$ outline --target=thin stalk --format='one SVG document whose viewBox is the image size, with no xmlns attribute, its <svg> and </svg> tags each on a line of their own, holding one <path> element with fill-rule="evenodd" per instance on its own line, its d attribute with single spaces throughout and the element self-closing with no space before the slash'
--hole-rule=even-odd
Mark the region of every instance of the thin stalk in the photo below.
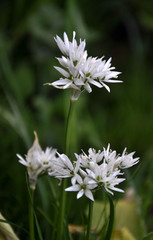
<svg viewBox="0 0 153 240">
<path fill-rule="evenodd" d="M 105 240 L 110 240 L 111 238 L 112 233 L 113 229 L 114 219 L 114 206 L 113 201 L 110 195 L 107 194 L 109 201 L 110 209 L 109 222 L 106 235 L 105 238 Z"/>
<path fill-rule="evenodd" d="M 30 195 L 29 210 L 29 224 L 30 236 L 30 240 L 35 240 L 34 224 L 34 211 L 33 207 L 34 199 L 34 190 L 32 189 L 30 189 Z"/>
<path fill-rule="evenodd" d="M 56 195 L 54 200 L 55 202 L 55 210 L 54 221 L 54 225 L 52 233 L 52 235 L 51 239 L 54 239 L 52 240 L 56 239 L 55 236 L 56 236 L 57 228 L 58 216 L 58 212 L 59 202 L 58 201 L 59 197 L 59 193 L 58 188 L 59 188 L 58 184 L 58 180 L 56 179 L 55 187 L 55 191 Z"/>
<path fill-rule="evenodd" d="M 71 122 L 72 116 L 74 105 L 75 102 L 71 100 L 70 101 L 69 111 L 68 113 L 66 125 L 65 140 L 65 147 L 64 151 L 65 149 L 65 154 L 68 155 L 69 155 L 70 138 L 71 128 Z"/>
<path fill-rule="evenodd" d="M 60 201 L 59 218 L 58 225 L 57 240 L 63 240 L 63 235 L 64 219 L 66 203 L 66 193 L 65 189 L 67 185 L 67 179 L 64 179 L 62 182 L 61 196 Z M 65 154 L 68 155 L 69 155 L 69 147 L 70 141 L 71 125 L 72 115 L 74 103 L 73 101 L 70 101 L 69 111 L 68 113 L 66 126 L 65 141 Z"/>
<path fill-rule="evenodd" d="M 91 229 L 92 221 L 93 207 L 93 201 L 89 200 L 89 211 L 88 216 L 87 229 L 86 240 L 90 240 L 91 238 Z"/>
</svg>

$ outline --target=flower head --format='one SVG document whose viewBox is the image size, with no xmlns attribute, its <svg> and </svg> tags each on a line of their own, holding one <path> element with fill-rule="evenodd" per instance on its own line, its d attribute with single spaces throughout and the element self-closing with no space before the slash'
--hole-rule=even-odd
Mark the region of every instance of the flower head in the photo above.
<svg viewBox="0 0 153 240">
<path fill-rule="evenodd" d="M 58 80 L 48 84 L 60 89 L 64 89 L 71 88 L 72 90 L 71 100 L 77 100 L 84 89 L 90 93 L 92 90 L 91 85 L 97 86 L 99 89 L 103 87 L 107 89 L 106 90 L 110 92 L 110 88 L 108 87 L 107 83 L 111 83 L 122 82 L 118 80 L 115 80 L 121 72 L 113 71 L 115 68 L 111 66 L 111 57 L 108 61 L 104 60 L 104 57 L 100 58 L 94 57 L 88 57 L 87 51 L 85 49 L 85 39 L 83 42 L 80 38 L 80 42 L 78 45 L 75 37 L 77 33 L 73 32 L 73 37 L 72 42 L 70 42 L 65 32 L 63 36 L 64 37 L 64 41 L 58 36 L 56 36 L 55 40 L 60 50 L 64 56 L 57 58 L 58 61 L 62 67 L 55 66 L 55 69 L 62 74 L 62 77 Z"/>
<path fill-rule="evenodd" d="M 29 150 L 27 154 L 26 156 L 25 154 L 25 160 L 21 155 L 17 154 L 20 163 L 27 167 L 27 168 L 29 179 L 30 188 L 32 189 L 36 189 L 35 188 L 37 181 L 38 176 L 48 171 L 54 171 L 54 166 L 53 159 L 55 162 L 56 156 L 56 149 L 50 148 L 47 147 L 45 151 L 42 150 L 40 145 L 39 142 L 38 137 L 36 132 L 34 132 L 35 138 L 34 142 L 32 146 Z"/>
<path fill-rule="evenodd" d="M 93 192 L 99 189 L 103 189 L 113 195 L 113 191 L 125 192 L 117 186 L 126 179 L 121 176 L 124 174 L 121 169 L 130 167 L 138 162 L 140 158 L 133 158 L 134 153 L 126 154 L 126 147 L 121 155 L 117 155 L 116 151 L 112 151 L 110 148 L 110 144 L 109 143 L 107 149 L 103 148 L 103 151 L 96 152 L 96 150 L 92 148 L 88 149 L 88 154 L 82 151 L 82 154 L 79 155 L 75 153 L 76 161 L 72 162 L 70 160 L 65 154 L 58 154 L 60 159 L 55 163 L 57 166 L 56 171 L 52 175 L 60 179 L 70 177 L 72 185 L 64 190 L 69 191 L 74 191 L 78 192 L 77 195 L 77 199 L 84 195 L 91 200 L 94 201 Z"/>
</svg>

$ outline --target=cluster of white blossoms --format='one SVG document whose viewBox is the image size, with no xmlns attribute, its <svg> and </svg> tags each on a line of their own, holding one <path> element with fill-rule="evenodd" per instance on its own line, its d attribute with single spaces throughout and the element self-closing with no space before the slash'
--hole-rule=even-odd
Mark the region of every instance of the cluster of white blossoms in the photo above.
<svg viewBox="0 0 153 240">
<path fill-rule="evenodd" d="M 51 148 L 47 147 L 45 151 L 42 150 L 38 140 L 37 134 L 38 133 L 34 132 L 35 136 L 34 142 L 24 159 L 21 155 L 17 154 L 20 163 L 27 167 L 28 174 L 29 178 L 29 184 L 31 189 L 35 189 L 38 177 L 43 174 L 46 173 L 60 180 L 60 183 L 63 178 L 71 178 L 71 184 L 73 185 L 65 189 L 67 191 L 77 191 L 77 199 L 84 195 L 91 200 L 94 201 L 93 192 L 102 188 L 113 195 L 113 191 L 123 192 L 123 190 L 115 186 L 120 183 L 126 179 L 121 177 L 124 173 L 121 170 L 132 166 L 138 163 L 139 158 L 133 158 L 134 152 L 127 154 L 125 149 L 121 155 L 117 155 L 116 151 L 111 151 L 109 143 L 107 149 L 103 148 L 103 151 L 96 152 L 94 149 L 90 148 L 88 151 L 88 155 L 83 152 L 79 155 L 75 153 L 76 160 L 72 162 L 65 154 L 59 154 L 56 149 Z"/>
<path fill-rule="evenodd" d="M 77 195 L 77 199 L 84 195 L 91 200 L 94 201 L 93 192 L 99 189 L 104 189 L 111 194 L 113 194 L 112 190 L 113 191 L 123 192 L 125 191 L 115 186 L 117 185 L 125 180 L 125 178 L 120 177 L 124 174 L 121 170 L 132 166 L 138 163 L 139 158 L 133 158 L 134 152 L 126 154 L 126 147 L 121 155 L 117 155 L 116 151 L 112 151 L 110 148 L 110 145 L 108 145 L 107 149 L 103 148 L 103 151 L 96 152 L 94 149 L 90 148 L 87 155 L 83 152 L 81 155 L 75 154 L 76 160 L 72 163 L 68 157 L 64 154 L 58 154 L 59 156 L 58 161 L 53 161 L 56 166 L 53 171 L 48 174 L 61 180 L 63 178 L 71 178 L 71 184 L 73 185 L 65 189 L 67 191 L 74 191 L 78 192 Z"/>
<path fill-rule="evenodd" d="M 21 155 L 17 154 L 18 159 L 19 157 L 19 162 L 25 166 L 27 167 L 28 174 L 29 178 L 29 184 L 31 189 L 35 189 L 38 177 L 46 172 L 48 173 L 48 171 L 53 171 L 55 167 L 53 161 L 57 160 L 56 149 L 51 148 L 47 147 L 45 151 L 42 150 L 38 140 L 37 134 L 38 133 L 34 132 L 35 136 L 35 138 L 34 142 L 32 146 L 29 150 L 27 154 L 24 159 Z"/>
<path fill-rule="evenodd" d="M 94 57 L 89 57 L 85 48 L 86 43 L 80 39 L 80 44 L 78 45 L 75 37 L 77 33 L 73 32 L 73 37 L 72 42 L 70 42 L 65 32 L 64 35 L 64 41 L 58 36 L 56 36 L 55 40 L 60 50 L 64 56 L 57 58 L 58 61 L 62 67 L 55 66 L 55 69 L 60 72 L 63 76 L 58 80 L 51 83 L 46 83 L 60 89 L 64 89 L 71 88 L 72 90 L 71 100 L 77 100 L 84 89 L 90 93 L 92 91 L 91 84 L 96 86 L 99 88 L 105 87 L 110 93 L 110 89 L 106 83 L 112 83 L 123 82 L 118 80 L 113 80 L 119 77 L 120 72 L 114 71 L 115 67 L 111 67 L 111 58 L 108 59 L 108 61 L 104 60 L 104 57 L 100 58 Z"/>
</svg>

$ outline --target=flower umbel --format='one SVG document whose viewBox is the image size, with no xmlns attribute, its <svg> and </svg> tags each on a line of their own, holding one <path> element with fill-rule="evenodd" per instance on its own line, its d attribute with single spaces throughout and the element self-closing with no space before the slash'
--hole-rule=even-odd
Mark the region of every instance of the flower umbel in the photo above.
<svg viewBox="0 0 153 240">
<path fill-rule="evenodd" d="M 103 148 L 103 151 L 96 152 L 94 149 L 90 148 L 88 151 L 88 156 L 84 151 L 81 155 L 75 154 L 76 160 L 72 163 L 68 157 L 64 154 L 59 154 L 59 160 L 54 164 L 58 166 L 55 171 L 51 175 L 55 176 L 56 178 L 61 179 L 70 177 L 72 185 L 64 190 L 69 191 L 77 191 L 77 199 L 84 195 L 91 200 L 94 201 L 93 192 L 99 189 L 103 189 L 113 195 L 113 191 L 124 192 L 124 191 L 116 186 L 126 179 L 121 177 L 124 173 L 120 171 L 125 168 L 128 168 L 139 162 L 139 158 L 133 158 L 134 152 L 129 154 L 126 153 L 126 147 L 121 155 L 117 155 L 116 151 L 111 151 L 109 143 L 107 149 Z"/>
<path fill-rule="evenodd" d="M 42 174 L 49 171 L 54 171 L 54 165 L 53 160 L 54 162 L 56 158 L 57 160 L 56 153 L 56 149 L 51 148 L 47 147 L 45 151 L 42 150 L 40 145 L 39 142 L 38 137 L 36 132 L 34 132 L 35 138 L 34 142 L 32 146 L 29 150 L 27 154 L 26 156 L 25 154 L 25 160 L 21 155 L 17 154 L 20 163 L 27 167 L 28 174 L 29 178 L 29 184 L 31 189 L 35 189 L 37 181 L 37 178 Z"/>
<path fill-rule="evenodd" d="M 103 87 L 107 89 L 106 90 L 110 92 L 110 88 L 108 87 L 107 83 L 112 83 L 123 82 L 118 80 L 115 80 L 121 72 L 113 71 L 116 68 L 111 66 L 111 57 L 108 61 L 104 60 L 104 57 L 100 58 L 94 57 L 88 57 L 87 51 L 85 49 L 85 39 L 83 42 L 80 38 L 80 42 L 78 45 L 75 37 L 77 33 L 73 32 L 73 37 L 72 42 L 69 40 L 66 33 L 62 36 L 64 37 L 64 41 L 58 36 L 56 36 L 55 40 L 60 50 L 64 56 L 57 58 L 58 61 L 62 67 L 55 66 L 55 69 L 61 73 L 62 77 L 58 80 L 51 83 L 46 83 L 60 89 L 64 89 L 71 88 L 72 90 L 71 100 L 77 100 L 84 89 L 90 93 L 92 90 L 91 85 L 97 86 L 99 88 Z"/>
</svg>

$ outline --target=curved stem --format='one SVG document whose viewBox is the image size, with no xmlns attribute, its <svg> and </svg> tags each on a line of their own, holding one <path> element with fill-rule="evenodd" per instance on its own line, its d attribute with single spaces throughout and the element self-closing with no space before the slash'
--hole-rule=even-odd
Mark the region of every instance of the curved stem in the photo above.
<svg viewBox="0 0 153 240">
<path fill-rule="evenodd" d="M 64 219 L 65 212 L 66 200 L 66 193 L 65 189 L 67 184 L 67 179 L 64 179 L 62 182 L 61 196 L 60 201 L 59 217 L 58 226 L 57 239 L 59 240 L 63 240 L 63 235 Z M 69 111 L 68 114 L 66 126 L 65 141 L 65 154 L 68 155 L 69 155 L 69 149 L 70 139 L 71 127 L 72 113 L 74 102 L 72 101 L 70 101 Z"/>
<path fill-rule="evenodd" d="M 29 224 L 30 236 L 30 240 L 35 240 L 34 225 L 34 211 L 33 207 L 34 199 L 34 190 L 32 189 L 30 189 L 30 195 L 29 210 Z"/>
<path fill-rule="evenodd" d="M 89 211 L 88 216 L 87 231 L 86 240 L 90 240 L 91 238 L 91 229 L 92 221 L 93 207 L 93 201 L 89 200 Z"/>
<path fill-rule="evenodd" d="M 114 219 L 114 206 L 113 201 L 110 195 L 107 194 L 109 201 L 110 209 L 109 222 L 106 235 L 105 238 L 105 240 L 110 240 L 111 238 L 112 233 L 113 229 Z"/>
</svg>

